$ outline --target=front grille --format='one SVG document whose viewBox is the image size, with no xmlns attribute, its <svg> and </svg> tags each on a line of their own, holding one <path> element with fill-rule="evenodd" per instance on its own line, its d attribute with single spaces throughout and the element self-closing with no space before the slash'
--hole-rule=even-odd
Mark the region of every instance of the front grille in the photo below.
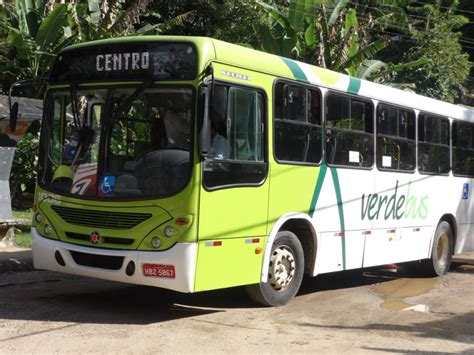
<svg viewBox="0 0 474 355">
<path fill-rule="evenodd" d="M 134 243 L 134 239 L 127 238 L 111 237 L 101 237 L 101 240 L 105 243 L 113 244 L 126 245 L 130 245 Z M 76 233 L 71 232 L 67 232 L 65 233 L 68 238 L 73 239 L 85 241 L 90 241 L 90 235 L 86 234 Z"/>
<path fill-rule="evenodd" d="M 65 233 L 68 238 L 73 239 L 86 241 L 90 241 L 90 235 L 86 234 L 75 233 L 69 232 L 67 232 Z"/>
<path fill-rule="evenodd" d="M 90 254 L 74 251 L 70 251 L 72 257 L 75 263 L 79 265 L 98 268 L 112 270 L 117 270 L 121 269 L 123 262 L 124 257 L 116 256 L 100 255 Z"/>
<path fill-rule="evenodd" d="M 110 211 L 102 211 L 81 209 L 58 206 L 52 206 L 51 208 L 64 220 L 68 223 L 76 225 L 100 228 L 117 229 L 129 229 L 134 227 L 148 219 L 153 215 L 149 213 L 129 213 Z"/>
</svg>

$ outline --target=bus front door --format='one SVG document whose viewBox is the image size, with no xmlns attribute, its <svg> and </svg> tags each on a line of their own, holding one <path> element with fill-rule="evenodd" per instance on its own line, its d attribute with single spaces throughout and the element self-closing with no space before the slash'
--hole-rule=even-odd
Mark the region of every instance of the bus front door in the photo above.
<svg viewBox="0 0 474 355">
<path fill-rule="evenodd" d="M 200 194 L 199 227 L 199 246 L 195 290 L 213 289 L 259 282 L 267 231 L 268 183 L 267 179 L 268 167 L 264 152 L 264 106 L 263 95 L 257 90 L 222 86 L 216 86 L 216 91 L 223 99 L 226 110 L 222 112 L 223 119 L 212 123 L 212 144 L 209 154 L 202 163 L 202 184 Z"/>
</svg>

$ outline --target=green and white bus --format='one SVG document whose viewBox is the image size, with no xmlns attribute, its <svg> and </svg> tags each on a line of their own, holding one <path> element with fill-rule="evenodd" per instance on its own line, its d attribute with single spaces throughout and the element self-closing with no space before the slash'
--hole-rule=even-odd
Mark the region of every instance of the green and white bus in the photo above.
<svg viewBox="0 0 474 355">
<path fill-rule="evenodd" d="M 412 262 L 432 275 L 446 274 L 453 254 L 474 250 L 474 199 L 471 194 L 474 175 L 474 111 L 266 53 L 207 38 L 156 36 L 104 40 L 73 46 L 60 52 L 50 74 L 44 106 L 33 228 L 33 259 L 36 268 L 117 281 L 159 287 L 188 293 L 245 285 L 250 296 L 259 303 L 273 306 L 285 304 L 297 293 L 303 277 L 393 263 Z"/>
</svg>

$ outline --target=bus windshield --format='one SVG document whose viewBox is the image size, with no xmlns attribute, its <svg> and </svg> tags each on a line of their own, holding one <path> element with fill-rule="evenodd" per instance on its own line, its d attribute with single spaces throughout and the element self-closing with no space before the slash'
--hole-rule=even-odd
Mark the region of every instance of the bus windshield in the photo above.
<svg viewBox="0 0 474 355">
<path fill-rule="evenodd" d="M 148 88 L 127 86 L 126 88 L 101 89 L 53 90 L 47 94 L 43 130 L 41 137 L 41 149 L 38 179 L 43 186 L 55 192 L 91 198 L 95 197 L 113 199 L 135 198 L 139 199 L 176 194 L 188 183 L 191 170 L 192 143 L 193 91 L 190 87 L 181 86 Z"/>
</svg>

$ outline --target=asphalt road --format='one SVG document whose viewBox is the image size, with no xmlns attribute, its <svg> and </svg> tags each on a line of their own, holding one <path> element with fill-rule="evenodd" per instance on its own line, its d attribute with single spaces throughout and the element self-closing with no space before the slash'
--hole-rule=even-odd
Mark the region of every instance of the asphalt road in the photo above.
<svg viewBox="0 0 474 355">
<path fill-rule="evenodd" d="M 42 271 L 33 271 L 26 251 L 16 251 L 0 258 L 0 354 L 49 353 L 136 353 L 179 352 L 286 353 L 295 352 L 328 353 L 474 353 L 474 266 L 459 266 L 443 277 L 423 279 L 377 270 L 361 273 L 334 274 L 305 279 L 299 294 L 288 306 L 276 308 L 262 308 L 250 303 L 242 287 L 196 294 L 184 294 L 153 288 L 115 283 Z"/>
</svg>

